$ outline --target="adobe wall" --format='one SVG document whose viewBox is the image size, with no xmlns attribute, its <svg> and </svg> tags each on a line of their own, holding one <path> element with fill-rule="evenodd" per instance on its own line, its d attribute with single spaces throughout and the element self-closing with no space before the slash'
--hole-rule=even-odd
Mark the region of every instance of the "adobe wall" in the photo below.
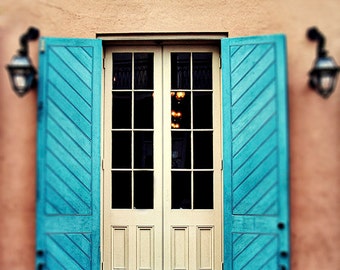
<svg viewBox="0 0 340 270">
<path fill-rule="evenodd" d="M 0 204 L 1 217 L 0 222 L 0 269 L 12 269 L 25 270 L 34 268 L 35 184 L 36 92 L 31 92 L 23 98 L 19 98 L 11 91 L 5 67 L 18 48 L 18 39 L 31 25 L 39 28 L 43 36 L 74 37 L 85 37 L 94 38 L 96 33 L 155 32 L 206 32 L 210 31 L 229 32 L 229 37 L 282 33 L 287 34 L 289 89 L 291 191 L 292 270 L 328 270 L 340 269 L 340 166 L 340 81 L 332 97 L 325 100 L 309 89 L 307 85 L 307 74 L 315 57 L 316 44 L 308 41 L 305 36 L 307 27 L 317 25 L 327 38 L 326 46 L 332 56 L 340 63 L 340 27 L 339 20 L 340 0 L 296 0 L 275 1 L 267 0 L 198 0 L 194 1 L 146 0 L 119 1 L 115 0 L 80 0 L 76 1 L 58 0 L 1 0 L 0 5 Z M 31 55 L 36 66 L 38 48 L 36 42 L 30 44 Z"/>
</svg>

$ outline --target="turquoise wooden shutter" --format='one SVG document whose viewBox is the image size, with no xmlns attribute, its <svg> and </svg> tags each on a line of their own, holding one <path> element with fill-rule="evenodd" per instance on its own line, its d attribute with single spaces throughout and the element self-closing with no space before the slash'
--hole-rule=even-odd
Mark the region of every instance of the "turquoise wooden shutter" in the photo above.
<svg viewBox="0 0 340 270">
<path fill-rule="evenodd" d="M 269 36 L 222 39 L 223 117 L 224 202 L 224 269 L 247 269 L 251 270 L 262 269 L 289 269 L 289 211 L 288 194 L 289 190 L 288 155 L 287 90 L 285 39 L 282 35 Z"/>
<path fill-rule="evenodd" d="M 100 40 L 43 38 L 40 42 L 39 76 L 38 149 L 37 218 L 37 250 L 36 269 L 87 269 L 99 269 L 100 265 L 100 120 L 102 48 Z"/>
</svg>

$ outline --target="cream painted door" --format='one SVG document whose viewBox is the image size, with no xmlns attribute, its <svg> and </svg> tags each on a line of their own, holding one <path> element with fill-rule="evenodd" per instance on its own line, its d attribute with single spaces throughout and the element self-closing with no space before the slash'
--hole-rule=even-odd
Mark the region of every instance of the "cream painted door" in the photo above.
<svg viewBox="0 0 340 270">
<path fill-rule="evenodd" d="M 103 153 L 102 246 L 102 257 L 104 269 L 189 269 L 221 269 L 222 255 L 222 198 L 220 124 L 220 84 L 219 51 L 218 47 L 203 46 L 115 46 L 106 48 L 104 64 L 105 89 L 104 93 Z"/>
<path fill-rule="evenodd" d="M 220 90 L 219 59 L 218 48 L 200 47 L 187 47 L 169 46 L 164 48 L 163 56 L 164 100 L 164 164 L 163 168 L 164 182 L 164 222 L 163 226 L 164 248 L 164 269 L 221 269 L 222 253 L 221 249 L 222 235 L 221 229 L 222 219 L 222 195 L 220 137 Z M 181 117 L 176 117 L 179 112 Z"/>
</svg>

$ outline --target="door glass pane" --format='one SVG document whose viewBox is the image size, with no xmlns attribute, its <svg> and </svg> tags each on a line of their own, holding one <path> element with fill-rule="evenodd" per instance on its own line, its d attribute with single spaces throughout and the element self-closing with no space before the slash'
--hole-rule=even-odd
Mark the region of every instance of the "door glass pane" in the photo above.
<svg viewBox="0 0 340 270">
<path fill-rule="evenodd" d="M 134 89 L 153 89 L 153 53 L 135 53 L 134 56 Z"/>
<path fill-rule="evenodd" d="M 134 174 L 134 208 L 137 209 L 153 209 L 154 201 L 153 195 L 154 191 L 153 176 L 153 172 L 149 171 L 135 171 Z"/>
<path fill-rule="evenodd" d="M 172 91 L 171 94 L 171 125 L 172 129 L 190 129 L 191 127 L 191 93 L 188 91 Z"/>
<path fill-rule="evenodd" d="M 194 129 L 212 129 L 212 97 L 212 92 L 205 92 L 201 91 L 199 92 L 194 92 L 193 95 L 193 125 Z"/>
<path fill-rule="evenodd" d="M 191 173 L 189 172 L 183 172 L 173 171 L 172 174 L 172 182 L 171 189 L 172 197 L 171 206 L 172 204 L 172 209 L 191 209 Z"/>
<path fill-rule="evenodd" d="M 134 167 L 137 168 L 147 168 L 152 169 L 153 167 L 153 131 L 136 131 L 134 134 Z"/>
<path fill-rule="evenodd" d="M 193 133 L 194 157 L 194 168 L 197 169 L 212 169 L 213 167 L 213 133 L 209 131 L 196 131 Z"/>
<path fill-rule="evenodd" d="M 113 92 L 112 97 L 112 128 L 114 129 L 131 128 L 131 115 L 132 97 L 131 92 Z"/>
<path fill-rule="evenodd" d="M 113 59 L 113 76 L 112 89 L 132 89 L 132 53 L 113 53 L 112 57 Z"/>
<path fill-rule="evenodd" d="M 190 169 L 191 167 L 191 143 L 190 132 L 185 132 L 181 131 L 177 132 L 173 131 L 172 134 L 172 168 L 185 168 Z"/>
<path fill-rule="evenodd" d="M 213 173 L 209 171 L 210 172 L 194 172 L 194 209 L 213 209 Z"/>
<path fill-rule="evenodd" d="M 139 129 L 152 129 L 153 127 L 153 108 L 154 110 L 153 103 L 153 92 L 135 92 L 134 95 L 134 128 Z"/>
<path fill-rule="evenodd" d="M 131 132 L 121 131 L 113 131 L 112 134 L 112 168 L 131 168 Z"/>
<path fill-rule="evenodd" d="M 193 56 L 193 89 L 212 89 L 212 53 L 193 53 L 192 58 Z"/>
<path fill-rule="evenodd" d="M 112 172 L 112 208 L 119 208 L 130 209 L 132 204 L 131 196 L 132 192 L 131 177 L 131 172 L 125 172 L 127 171 L 122 172 L 120 171 L 118 172 Z"/>
<path fill-rule="evenodd" d="M 171 89 L 190 89 L 190 57 L 190 53 L 171 53 Z"/>
</svg>

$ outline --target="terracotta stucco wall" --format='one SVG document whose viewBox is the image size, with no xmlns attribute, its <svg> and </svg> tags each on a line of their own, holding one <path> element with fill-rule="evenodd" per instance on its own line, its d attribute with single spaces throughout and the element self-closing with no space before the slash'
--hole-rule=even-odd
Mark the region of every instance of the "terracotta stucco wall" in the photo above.
<svg viewBox="0 0 340 270">
<path fill-rule="evenodd" d="M 34 269 L 35 187 L 36 92 L 31 92 L 23 98 L 19 98 L 11 91 L 7 75 L 4 67 L 18 48 L 18 38 L 31 25 L 38 27 L 44 36 L 76 37 L 95 37 L 96 33 L 153 32 L 205 32 L 212 31 L 229 32 L 230 37 L 266 34 L 273 33 L 285 33 L 287 37 L 288 52 L 291 180 L 291 216 L 292 270 L 327 270 L 340 269 L 340 82 L 332 96 L 326 101 L 309 89 L 307 85 L 307 73 L 314 59 L 316 45 L 305 38 L 306 28 L 317 25 L 327 37 L 327 48 L 332 56 L 340 63 L 340 31 L 339 16 L 340 4 L 339 0 L 289 0 L 283 1 L 261 0 L 197 0 L 193 1 L 143 0 L 120 1 L 114 0 L 80 0 L 76 1 L 54 0 L 1 0 L 0 5 L 0 212 L 0 269 Z M 30 45 L 31 55 L 37 65 L 37 43 L 33 41 Z"/>
</svg>

